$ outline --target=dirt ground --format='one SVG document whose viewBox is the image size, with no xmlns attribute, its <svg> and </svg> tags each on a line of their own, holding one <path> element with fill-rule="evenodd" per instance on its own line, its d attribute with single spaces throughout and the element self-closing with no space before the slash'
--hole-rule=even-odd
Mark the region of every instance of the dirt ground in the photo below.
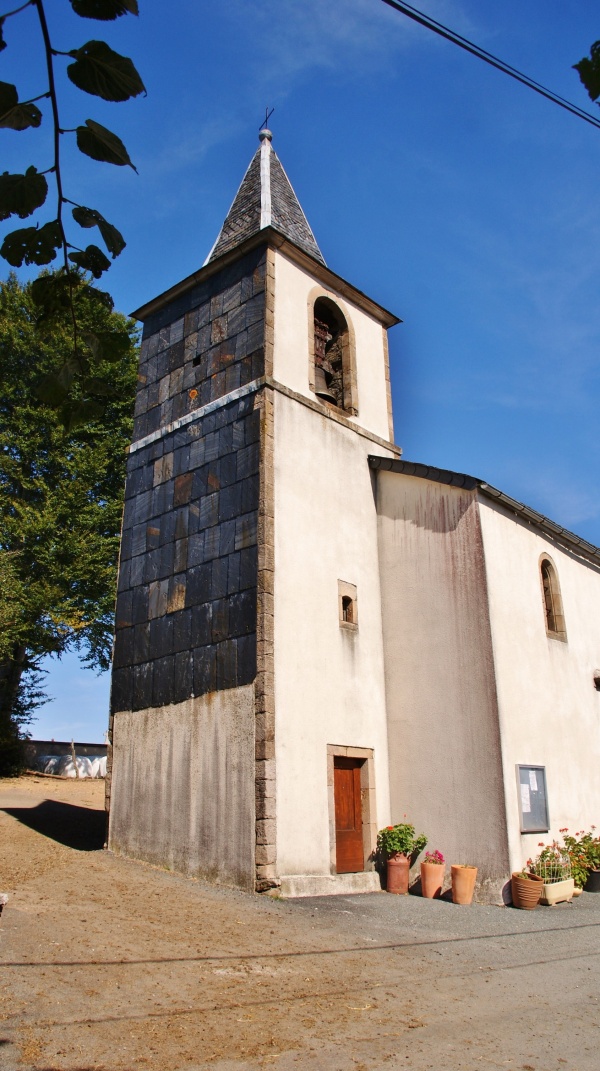
<svg viewBox="0 0 600 1071">
<path fill-rule="evenodd" d="M 0 921 L 0 1068 L 4 1071 L 104 1071 L 204 1069 L 235 1071 L 273 1066 L 280 1071 L 365 1071 L 372 1068 L 451 1069 L 501 1068 L 534 1071 L 588 1071 L 599 1064 L 600 895 L 585 894 L 573 904 L 527 912 L 477 905 L 465 909 L 446 903 L 382 894 L 289 901 L 253 896 L 184 878 L 103 852 L 102 782 L 26 778 L 0 782 L 0 890 L 11 896 Z"/>
</svg>

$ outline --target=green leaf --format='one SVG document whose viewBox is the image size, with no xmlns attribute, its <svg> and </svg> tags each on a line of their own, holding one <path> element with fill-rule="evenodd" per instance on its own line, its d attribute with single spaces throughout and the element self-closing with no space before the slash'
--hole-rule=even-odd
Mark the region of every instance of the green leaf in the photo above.
<svg viewBox="0 0 600 1071">
<path fill-rule="evenodd" d="M 98 398 L 114 398 L 116 395 L 114 385 L 108 382 L 104 378 L 93 376 L 88 376 L 85 381 L 85 387 L 86 393 Z"/>
<path fill-rule="evenodd" d="M 41 122 L 42 114 L 35 104 L 27 103 L 19 104 L 16 86 L 10 83 L 0 82 L 0 128 L 8 128 L 20 131 L 30 127 L 39 127 Z"/>
<path fill-rule="evenodd" d="M 45 202 L 48 190 L 48 185 L 44 175 L 40 175 L 35 167 L 30 166 L 25 174 L 11 174 L 4 172 L 0 177 L 0 220 L 4 220 L 13 215 L 18 215 L 22 220 L 30 215 Z"/>
<path fill-rule="evenodd" d="M 48 274 L 46 275 L 41 275 L 30 284 L 30 290 L 31 296 L 35 304 L 39 306 L 46 306 L 51 304 L 55 304 L 61 307 L 66 307 L 63 303 L 65 289 L 63 283 L 63 279 L 57 274 Z"/>
<path fill-rule="evenodd" d="M 3 27 L 5 20 L 3 16 L 0 20 L 0 51 L 4 50 L 7 46 L 3 36 Z"/>
<path fill-rule="evenodd" d="M 9 111 L 0 116 L 0 128 L 7 128 L 19 131 L 32 127 L 36 128 L 40 126 L 42 119 L 42 114 L 38 107 L 32 103 L 23 103 L 16 106 Z"/>
<path fill-rule="evenodd" d="M 61 270 L 51 274 L 41 275 L 30 284 L 30 292 L 32 299 L 39 310 L 36 320 L 36 327 L 43 329 L 50 325 L 53 317 L 71 308 L 71 296 L 81 285 L 81 277 L 78 272 L 74 270 L 67 272 Z"/>
<path fill-rule="evenodd" d="M 58 377 L 54 374 L 48 374 L 38 381 L 35 387 L 35 394 L 40 401 L 54 408 L 62 404 L 67 396 L 67 392 L 64 388 L 58 381 Z"/>
<path fill-rule="evenodd" d="M 578 70 L 581 82 L 585 87 L 591 100 L 595 101 L 600 95 L 600 40 L 591 45 L 590 54 L 591 58 L 584 57 L 580 62 L 574 65 L 574 69 Z"/>
<path fill-rule="evenodd" d="M 76 130 L 77 144 L 80 151 L 93 159 L 114 164 L 120 166 L 129 165 L 138 173 L 131 161 L 123 142 L 113 133 L 103 126 L 88 118 L 85 126 L 78 126 Z"/>
<path fill-rule="evenodd" d="M 116 363 L 130 350 L 131 342 L 128 333 L 124 331 L 110 332 L 95 332 L 87 331 L 82 333 L 82 339 L 89 347 L 95 360 Z"/>
<path fill-rule="evenodd" d="M 128 13 L 139 15 L 137 0 L 71 0 L 71 4 L 75 13 L 81 17 L 105 21 L 110 21 Z"/>
<path fill-rule="evenodd" d="M 75 358 L 71 356 L 62 366 L 59 371 L 50 373 L 40 379 L 36 385 L 35 392 L 38 398 L 43 402 L 53 407 L 61 405 L 67 397 L 74 380 L 81 372 L 80 366 Z"/>
<path fill-rule="evenodd" d="M 58 248 L 62 241 L 61 229 L 58 221 L 51 221 L 40 228 L 34 227 L 23 228 L 9 233 L 5 238 L 0 249 L 0 255 L 15 267 L 20 267 L 23 263 L 42 265 L 50 263 L 55 257 Z"/>
<path fill-rule="evenodd" d="M 92 301 L 100 308 L 106 310 L 110 313 L 114 310 L 114 302 L 111 296 L 108 292 L 102 291 L 86 282 L 81 288 L 80 293 L 81 296 Z"/>
<path fill-rule="evenodd" d="M 69 254 L 69 260 L 83 270 L 89 271 L 95 278 L 99 278 L 110 266 L 110 262 L 103 252 L 97 246 L 92 244 L 87 246 L 85 250 Z"/>
<path fill-rule="evenodd" d="M 10 83 L 0 82 L 0 116 L 3 116 L 5 112 L 14 107 L 18 102 L 18 93 L 15 85 Z"/>
<path fill-rule="evenodd" d="M 89 41 L 82 47 L 69 53 L 76 61 L 67 66 L 68 77 L 77 87 L 90 94 L 98 96 L 105 100 L 117 102 L 125 101 L 147 91 L 133 63 L 130 59 L 115 52 L 103 41 Z"/>
<path fill-rule="evenodd" d="M 70 432 L 86 424 L 102 417 L 105 411 L 105 405 L 95 399 L 86 399 L 81 401 L 65 403 L 61 411 L 61 418 L 66 431 Z"/>
<path fill-rule="evenodd" d="M 118 230 L 104 219 L 100 213 L 95 210 L 81 206 L 75 206 L 72 211 L 73 218 L 82 228 L 89 228 L 97 226 L 107 247 L 108 251 L 112 254 L 113 260 L 124 249 L 126 244 L 122 236 Z"/>
</svg>

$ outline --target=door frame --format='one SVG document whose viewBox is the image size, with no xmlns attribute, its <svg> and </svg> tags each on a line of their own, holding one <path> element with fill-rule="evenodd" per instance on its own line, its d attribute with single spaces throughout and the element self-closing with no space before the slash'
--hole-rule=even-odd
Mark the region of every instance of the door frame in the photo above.
<svg viewBox="0 0 600 1071">
<path fill-rule="evenodd" d="M 337 874 L 336 853 L 334 783 L 334 757 L 352 758 L 363 761 L 360 769 L 362 826 L 363 840 L 363 871 L 371 871 L 375 869 L 372 857 L 376 847 L 377 832 L 374 749 L 340 745 L 327 745 L 327 771 L 330 859 L 330 874 Z"/>
</svg>

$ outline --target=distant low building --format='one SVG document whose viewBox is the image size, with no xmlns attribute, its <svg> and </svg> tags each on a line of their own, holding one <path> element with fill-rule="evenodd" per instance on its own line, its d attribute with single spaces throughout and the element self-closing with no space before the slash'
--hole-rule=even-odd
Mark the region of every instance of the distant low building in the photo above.
<svg viewBox="0 0 600 1071">
<path fill-rule="evenodd" d="M 54 776 L 77 778 L 102 778 L 106 777 L 107 755 L 107 744 L 80 743 L 50 740 L 44 741 L 28 739 L 25 745 L 25 756 L 28 769 Z"/>
</svg>

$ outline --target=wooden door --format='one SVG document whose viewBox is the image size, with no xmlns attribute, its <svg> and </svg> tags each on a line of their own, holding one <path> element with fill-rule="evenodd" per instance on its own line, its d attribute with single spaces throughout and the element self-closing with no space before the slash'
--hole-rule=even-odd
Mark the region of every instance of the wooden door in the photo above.
<svg viewBox="0 0 600 1071">
<path fill-rule="evenodd" d="M 336 865 L 337 873 L 359 872 L 364 870 L 364 854 L 362 829 L 361 778 L 360 769 L 363 761 L 344 757 L 334 757 L 334 795 L 336 838 Z"/>
</svg>

